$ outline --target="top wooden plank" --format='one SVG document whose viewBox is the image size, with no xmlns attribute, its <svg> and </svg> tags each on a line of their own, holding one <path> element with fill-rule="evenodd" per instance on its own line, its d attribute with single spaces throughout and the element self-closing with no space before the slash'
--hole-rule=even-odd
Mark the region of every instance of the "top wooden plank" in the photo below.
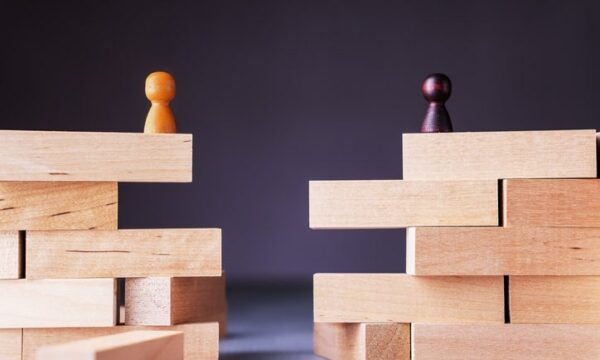
<svg viewBox="0 0 600 360">
<path fill-rule="evenodd" d="M 597 177 L 596 152 L 596 130 L 562 130 L 556 131 L 480 132 L 413 134 L 403 134 L 403 179 L 408 180 L 479 180 L 513 178 L 593 178 Z"/>
<path fill-rule="evenodd" d="M 192 182 L 192 134 L 103 133 L 99 132 L 10 131 L 0 130 L 0 181 L 99 181 L 122 182 Z"/>
</svg>

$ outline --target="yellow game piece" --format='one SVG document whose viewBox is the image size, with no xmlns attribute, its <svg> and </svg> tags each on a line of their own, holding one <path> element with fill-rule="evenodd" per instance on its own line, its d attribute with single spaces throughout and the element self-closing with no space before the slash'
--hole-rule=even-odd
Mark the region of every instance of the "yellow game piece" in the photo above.
<svg viewBox="0 0 600 360">
<path fill-rule="evenodd" d="M 146 78 L 145 89 L 146 96 L 152 104 L 145 122 L 144 133 L 176 133 L 176 126 L 174 116 L 169 106 L 169 102 L 175 97 L 175 80 L 168 72 L 153 72 Z"/>
</svg>

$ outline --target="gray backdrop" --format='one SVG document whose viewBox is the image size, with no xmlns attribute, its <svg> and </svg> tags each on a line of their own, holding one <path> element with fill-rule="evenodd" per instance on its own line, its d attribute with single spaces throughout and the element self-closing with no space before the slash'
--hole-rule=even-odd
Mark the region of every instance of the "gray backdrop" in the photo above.
<svg viewBox="0 0 600 360">
<path fill-rule="evenodd" d="M 151 70 L 168 70 L 176 77 L 178 93 L 173 105 L 180 131 L 194 133 L 194 182 L 190 184 L 123 184 L 120 189 L 120 226 L 124 228 L 159 227 L 223 227 L 225 266 L 231 279 L 309 279 L 313 272 L 396 272 L 404 270 L 404 231 L 312 231 L 308 229 L 307 183 L 309 179 L 401 179 L 401 133 L 418 131 L 426 106 L 419 91 L 421 80 L 430 72 L 445 72 L 452 78 L 455 92 L 447 105 L 457 131 L 595 128 L 600 112 L 597 100 L 600 77 L 598 1 L 280 1 L 65 1 L 1 0 L 0 5 L 0 128 L 9 129 L 108 131 L 141 131 L 149 105 L 144 95 L 144 78 Z"/>
</svg>

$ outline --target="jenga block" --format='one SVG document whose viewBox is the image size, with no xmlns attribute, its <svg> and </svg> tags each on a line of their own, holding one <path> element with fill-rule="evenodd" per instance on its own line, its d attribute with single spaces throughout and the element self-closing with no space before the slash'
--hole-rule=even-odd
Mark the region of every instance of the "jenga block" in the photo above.
<svg viewBox="0 0 600 360">
<path fill-rule="evenodd" d="M 310 227 L 314 229 L 325 228 L 335 229 L 340 228 L 400 228 L 412 226 L 497 226 L 499 221 L 498 206 L 498 181 L 471 181 L 461 182 L 378 180 L 376 181 L 311 181 L 309 187 L 309 209 Z"/>
<path fill-rule="evenodd" d="M 39 348 L 36 359 L 41 360 L 62 360 L 66 359 L 73 360 L 144 360 L 148 359 L 159 360 L 183 360 L 183 333 L 175 331 L 160 331 L 156 330 L 148 331 L 139 330 L 97 337 Z"/>
<path fill-rule="evenodd" d="M 518 227 L 441 227 L 439 228 L 408 228 L 407 233 L 407 273 L 420 276 L 444 275 L 600 275 L 600 228 Z"/>
<path fill-rule="evenodd" d="M 27 278 L 33 279 L 48 278 L 99 278 L 104 277 L 119 278 L 161 276 L 220 276 L 222 272 L 221 267 L 221 229 L 167 229 L 141 230 L 71 231 L 35 231 L 27 232 L 27 249 L 26 266 Z"/>
<path fill-rule="evenodd" d="M 118 192 L 116 183 L 88 182 L 0 182 L 0 199 L 2 206 L 0 210 L 0 230 L 46 230 L 87 229 L 116 229 L 118 217 L 117 212 Z"/>
<path fill-rule="evenodd" d="M 482 359 L 491 360 L 562 360 L 566 359 L 589 360 L 596 360 L 600 358 L 600 327 L 592 325 L 521 324 L 472 325 L 421 324 L 412 324 L 412 360 L 478 360 Z"/>
<path fill-rule="evenodd" d="M 502 277 L 417 277 L 404 274 L 315 274 L 314 279 L 314 322 L 354 323 L 359 322 L 403 323 L 420 322 L 443 323 L 504 323 L 504 283 Z"/>
<path fill-rule="evenodd" d="M 0 359 L 5 360 L 22 360 L 22 350 L 21 346 L 22 342 L 22 329 L 0 329 Z"/>
<path fill-rule="evenodd" d="M 523 131 L 501 132 L 465 132 L 421 134 L 403 134 L 403 177 L 407 180 L 475 180 L 513 178 L 596 178 L 596 130 L 562 130 L 560 131 Z"/>
<path fill-rule="evenodd" d="M 0 181 L 98 181 L 121 182 L 192 182 L 192 134 L 101 133 L 95 132 L 9 131 L 0 131 Z"/>
<path fill-rule="evenodd" d="M 137 330 L 160 330 L 181 331 L 184 335 L 184 360 L 218 360 L 219 344 L 218 325 L 215 321 L 205 323 L 193 323 L 164 327 L 121 326 L 98 328 L 52 328 L 30 329 L 23 329 L 23 360 L 34 360 L 38 349 L 45 346 L 59 344 L 93 337 L 102 336 Z"/>
<path fill-rule="evenodd" d="M 508 226 L 549 226 L 572 227 L 600 227 L 600 180 L 592 179 L 543 179 L 539 180 L 523 179 L 510 180 L 503 180 L 503 225 Z"/>
<path fill-rule="evenodd" d="M 50 327 L 92 327 L 113 326 L 116 322 L 116 288 L 114 279 L 62 279 L 58 280 L 0 280 L 0 328 L 27 328 Z"/>
<path fill-rule="evenodd" d="M 316 355 L 332 360 L 410 360 L 410 324 L 399 324 L 391 323 L 387 324 L 375 323 L 314 323 L 314 349 Z"/>
<path fill-rule="evenodd" d="M 226 312 L 225 295 L 225 277 L 186 277 L 170 278 L 166 277 L 132 278 L 125 280 L 125 325 L 172 325 L 190 322 L 197 322 L 218 321 L 223 319 L 222 314 Z"/>
<path fill-rule="evenodd" d="M 0 231 L 0 279 L 18 279 L 22 277 L 22 257 L 23 233 L 16 231 Z"/>
<path fill-rule="evenodd" d="M 509 281 L 509 292 L 510 318 L 512 323 L 550 323 L 559 324 L 563 323 L 582 324 L 600 324 L 600 276 L 510 276 Z"/>
</svg>

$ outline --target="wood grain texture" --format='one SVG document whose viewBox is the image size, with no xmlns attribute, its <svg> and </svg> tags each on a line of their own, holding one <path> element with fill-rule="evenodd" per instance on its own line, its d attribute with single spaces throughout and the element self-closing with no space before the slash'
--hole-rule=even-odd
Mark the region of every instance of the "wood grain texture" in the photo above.
<svg viewBox="0 0 600 360">
<path fill-rule="evenodd" d="M 63 230 L 116 229 L 118 224 L 118 192 L 116 183 L 92 182 L 0 182 L 0 230 Z"/>
<path fill-rule="evenodd" d="M 163 327 L 121 326 L 98 328 L 57 328 L 23 329 L 23 360 L 34 360 L 38 349 L 45 346 L 59 344 L 98 336 L 102 336 L 137 330 L 162 330 L 181 331 L 184 335 L 184 360 L 218 360 L 219 344 L 218 323 L 214 322 L 208 322 L 206 323 L 194 323 Z"/>
<path fill-rule="evenodd" d="M 225 276 L 219 277 L 186 277 L 170 278 L 166 277 L 132 278 L 125 280 L 125 325 L 172 325 L 190 322 L 224 321 L 223 315 L 226 311 L 225 292 Z"/>
<path fill-rule="evenodd" d="M 314 351 L 316 355 L 332 360 L 410 360 L 410 324 L 347 323 L 314 323 Z"/>
<path fill-rule="evenodd" d="M 330 322 L 353 323 L 361 322 L 402 323 L 420 322 L 443 323 L 504 323 L 504 313 L 503 277 L 417 277 L 404 274 L 314 274 L 314 322 Z"/>
<path fill-rule="evenodd" d="M 98 181 L 121 182 L 192 182 L 192 134 L 162 134 L 34 131 L 5 131 L 0 131 L 0 180 L 5 181 Z"/>
<path fill-rule="evenodd" d="M 22 329 L 0 329 L 0 359 L 5 360 L 22 360 Z"/>
<path fill-rule="evenodd" d="M 174 331 L 147 331 L 139 330 L 97 337 L 44 347 L 40 348 L 36 356 L 37 360 L 62 360 L 66 359 L 73 360 L 144 360 L 148 359 L 159 360 L 183 360 L 183 333 Z"/>
<path fill-rule="evenodd" d="M 403 177 L 407 180 L 475 180 L 513 178 L 596 178 L 596 130 L 561 130 L 555 131 L 475 132 L 423 134 L 403 134 Z"/>
<path fill-rule="evenodd" d="M 311 181 L 309 185 L 309 215 L 310 227 L 314 229 L 395 228 L 402 228 L 412 226 L 497 226 L 499 222 L 498 205 L 498 181 L 477 181 L 455 182 L 384 180 L 375 181 Z"/>
<path fill-rule="evenodd" d="M 27 278 L 33 279 L 50 278 L 118 278 L 164 276 L 221 276 L 221 229 L 141 229 L 137 230 L 73 231 L 27 231 Z"/>
<path fill-rule="evenodd" d="M 510 276 L 510 314 L 512 323 L 549 323 L 560 324 L 564 323 L 579 324 L 600 324 L 600 276 Z"/>
<path fill-rule="evenodd" d="M 446 275 L 600 275 L 600 228 L 522 227 L 451 227 L 426 228 L 408 228 L 407 233 L 407 273 L 421 276 Z"/>
<path fill-rule="evenodd" d="M 22 277 L 22 259 L 24 254 L 22 254 L 23 233 L 16 231 L 0 231 L 0 279 L 18 279 Z"/>
<path fill-rule="evenodd" d="M 478 360 L 482 359 L 491 360 L 562 360 L 566 359 L 589 360 L 596 360 L 600 358 L 600 327 L 592 325 L 520 324 L 476 325 L 412 324 L 412 360 Z"/>
<path fill-rule="evenodd" d="M 503 225 L 508 226 L 546 226 L 569 227 L 600 227 L 600 180 L 596 179 L 541 179 L 537 180 L 523 179 L 503 180 Z"/>
<path fill-rule="evenodd" d="M 59 280 L 0 280 L 0 328 L 72 327 L 90 327 L 113 326 L 116 322 L 116 293 L 115 279 L 87 279 L 83 280 L 71 279 L 61 279 Z"/>
</svg>

